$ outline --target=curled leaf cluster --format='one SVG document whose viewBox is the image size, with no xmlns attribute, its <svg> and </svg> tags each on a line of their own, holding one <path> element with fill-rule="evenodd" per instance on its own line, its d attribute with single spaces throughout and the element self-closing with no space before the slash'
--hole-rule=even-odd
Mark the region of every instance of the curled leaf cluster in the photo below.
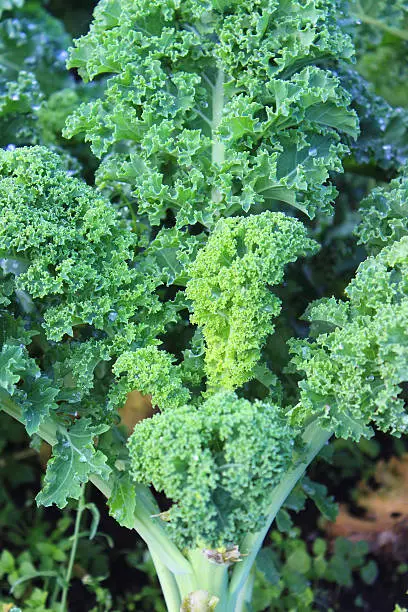
<svg viewBox="0 0 408 612">
<path fill-rule="evenodd" d="M 207 545 L 214 547 L 239 541 L 244 535 L 260 526 L 267 510 L 267 499 L 265 489 L 278 484 L 292 457 L 293 433 L 278 407 L 258 401 L 254 403 L 238 397 L 232 392 L 224 392 L 213 395 L 197 408 L 188 404 L 167 410 L 141 422 L 135 429 L 129 443 L 132 460 L 132 475 L 136 481 L 151 484 L 159 491 L 163 491 L 173 503 L 168 513 L 167 528 L 179 545 L 191 547 Z"/>
</svg>

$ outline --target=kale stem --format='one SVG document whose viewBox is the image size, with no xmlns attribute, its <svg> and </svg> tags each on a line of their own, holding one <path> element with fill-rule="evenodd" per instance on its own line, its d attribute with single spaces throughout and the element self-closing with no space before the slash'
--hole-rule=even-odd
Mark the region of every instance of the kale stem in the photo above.
<svg viewBox="0 0 408 612">
<path fill-rule="evenodd" d="M 189 574 L 181 574 L 175 575 L 175 580 L 176 580 L 181 597 L 181 603 L 183 604 L 184 599 L 191 593 L 195 591 L 199 590 L 194 573 Z"/>
<path fill-rule="evenodd" d="M 216 135 L 216 132 L 222 119 L 224 104 L 224 72 L 219 68 L 215 87 L 213 91 L 212 112 L 212 164 L 219 166 L 223 164 L 225 157 L 225 145 L 220 141 Z M 218 189 L 214 188 L 212 191 L 212 200 L 215 202 L 221 202 L 222 196 Z"/>
<path fill-rule="evenodd" d="M 167 535 L 156 519 L 152 518 L 142 494 L 137 495 L 137 504 L 134 519 L 134 528 L 146 543 L 150 551 L 161 559 L 162 563 L 174 573 L 186 576 L 191 576 L 193 571 L 189 562 Z M 0 410 L 2 409 L 15 419 L 24 425 L 24 421 L 21 409 L 6 391 L 0 387 Z M 57 430 L 58 424 L 51 422 L 40 425 L 37 434 L 53 447 L 57 442 Z M 96 475 L 90 475 L 89 480 L 108 498 L 110 497 L 112 490 L 111 484 Z"/>
<path fill-rule="evenodd" d="M 216 612 L 224 612 L 228 599 L 228 565 L 212 563 L 206 557 L 201 549 L 197 549 L 189 552 L 189 557 L 193 567 L 196 577 L 198 588 L 208 592 L 210 596 L 215 596 L 220 599 L 216 607 Z"/>
<path fill-rule="evenodd" d="M 79 538 L 80 526 L 83 510 L 84 512 L 85 500 L 85 485 L 82 485 L 81 489 L 81 493 L 79 498 L 75 523 L 72 546 L 64 583 L 64 587 L 63 587 L 60 605 L 60 612 L 66 612 L 67 608 L 67 598 L 74 564 L 76 556 Z"/>
<path fill-rule="evenodd" d="M 236 564 L 232 574 L 229 591 L 230 593 L 228 612 L 235 612 L 238 599 L 242 590 L 245 585 L 259 550 L 269 529 L 279 510 L 288 496 L 304 473 L 307 467 L 332 435 L 332 433 L 321 428 L 316 422 L 312 422 L 306 429 L 303 436 L 303 440 L 306 446 L 306 449 L 301 461 L 296 464 L 283 478 L 281 482 L 271 493 L 268 516 L 263 528 L 259 532 L 250 535 L 245 538 L 241 547 L 242 552 L 246 555 L 241 562 Z"/>
<path fill-rule="evenodd" d="M 255 579 L 255 570 L 254 565 L 244 585 L 239 594 L 236 604 L 236 608 L 235 612 L 245 612 L 249 608 L 252 601 L 252 596 Z"/>
<path fill-rule="evenodd" d="M 154 564 L 157 575 L 167 607 L 168 612 L 180 612 L 181 600 L 180 594 L 176 580 L 174 576 L 171 572 L 162 562 L 157 553 L 150 550 L 150 554 Z"/>
<path fill-rule="evenodd" d="M 221 165 L 224 161 L 225 155 L 225 148 L 223 143 L 216 138 L 215 133 L 221 123 L 224 105 L 224 72 L 220 69 L 218 72 L 216 83 L 213 95 L 212 120 L 213 143 L 212 148 L 212 163 Z"/>
</svg>

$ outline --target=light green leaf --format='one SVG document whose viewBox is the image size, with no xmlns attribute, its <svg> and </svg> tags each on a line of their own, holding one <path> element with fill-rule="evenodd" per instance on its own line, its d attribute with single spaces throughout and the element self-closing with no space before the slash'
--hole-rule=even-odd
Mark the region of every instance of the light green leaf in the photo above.
<svg viewBox="0 0 408 612">
<path fill-rule="evenodd" d="M 111 497 L 108 499 L 109 513 L 119 524 L 130 529 L 134 528 L 134 514 L 136 506 L 136 490 L 135 485 L 127 472 L 115 477 Z"/>
<path fill-rule="evenodd" d="M 34 381 L 26 398 L 22 403 L 22 412 L 25 426 L 28 434 L 31 435 L 38 432 L 39 426 L 49 417 L 50 413 L 58 407 L 55 399 L 59 392 L 59 390 L 51 386 L 51 382 L 44 377 Z"/>
<path fill-rule="evenodd" d="M 358 136 L 359 132 L 357 120 L 356 116 L 346 111 L 345 107 L 338 107 L 334 102 L 324 103 L 316 104 L 305 111 L 305 117 L 309 120 L 321 125 L 331 127 L 344 132 L 355 138 Z"/>
<path fill-rule="evenodd" d="M 291 553 L 286 562 L 291 571 L 300 573 L 301 574 L 306 574 L 310 570 L 311 564 L 311 558 L 306 551 L 301 548 L 297 548 L 293 553 Z"/>
<path fill-rule="evenodd" d="M 0 355 L 0 386 L 12 395 L 15 386 L 20 379 L 19 369 L 21 370 L 24 366 L 24 359 L 21 348 L 17 346 L 6 346 L 8 345 L 2 347 Z"/>
<path fill-rule="evenodd" d="M 106 463 L 106 456 L 100 451 L 95 449 L 94 438 L 108 429 L 107 425 L 92 426 L 90 419 L 82 418 L 75 423 L 69 430 L 63 430 L 58 433 L 58 442 L 53 448 L 53 456 L 48 465 L 45 477 L 43 490 L 37 495 L 36 500 L 39 505 L 48 506 L 55 504 L 61 508 L 65 507 L 69 498 L 79 499 L 82 484 L 88 481 L 90 475 L 97 475 L 104 479 L 108 478 L 111 470 Z"/>
<path fill-rule="evenodd" d="M 32 376 L 38 375 L 39 371 L 34 361 L 28 357 L 23 345 L 6 344 L 3 345 L 0 351 L 0 387 L 2 388 L 11 395 L 15 392 L 15 386 L 25 374 Z"/>
</svg>

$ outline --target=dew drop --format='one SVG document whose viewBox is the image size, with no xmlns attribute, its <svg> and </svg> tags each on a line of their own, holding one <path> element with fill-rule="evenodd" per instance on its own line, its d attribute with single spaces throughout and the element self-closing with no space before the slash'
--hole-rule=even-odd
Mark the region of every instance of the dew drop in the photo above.
<svg viewBox="0 0 408 612">
<path fill-rule="evenodd" d="M 383 145 L 384 156 L 386 160 L 391 160 L 392 156 L 392 149 L 391 145 L 387 144 L 388 145 Z"/>
<path fill-rule="evenodd" d="M 385 118 L 381 117 L 378 120 L 378 125 L 379 123 L 380 130 L 384 132 L 386 128 L 386 122 Z"/>
<path fill-rule="evenodd" d="M 63 50 L 62 50 L 58 53 L 57 53 L 56 57 L 59 62 L 65 63 L 68 57 L 68 55 L 67 51 Z"/>
</svg>

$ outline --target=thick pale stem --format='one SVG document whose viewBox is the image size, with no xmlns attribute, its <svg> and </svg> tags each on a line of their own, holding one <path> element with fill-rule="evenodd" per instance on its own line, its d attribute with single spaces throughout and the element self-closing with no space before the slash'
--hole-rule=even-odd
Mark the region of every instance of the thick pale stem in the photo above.
<svg viewBox="0 0 408 612">
<path fill-rule="evenodd" d="M 224 162 L 225 152 L 224 144 L 218 140 L 215 134 L 221 122 L 223 113 L 224 103 L 224 72 L 220 69 L 218 72 L 216 83 L 213 92 L 212 115 L 212 130 L 213 134 L 212 157 L 212 163 L 221 165 Z"/>
<path fill-rule="evenodd" d="M 220 141 L 216 135 L 216 132 L 222 119 L 224 104 L 224 72 L 220 69 L 218 72 L 216 83 L 213 90 L 212 111 L 212 164 L 221 166 L 223 164 L 225 157 L 225 145 Z M 215 202 L 220 202 L 222 197 L 218 189 L 213 189 L 212 194 L 212 200 Z"/>
<path fill-rule="evenodd" d="M 175 574 L 193 575 L 193 570 L 189 562 L 169 539 L 157 520 L 151 518 L 151 514 L 148 509 L 142 497 L 139 495 L 136 506 L 134 528 L 146 543 L 150 551 L 155 557 L 159 556 L 163 564 L 169 568 Z M 2 409 L 16 420 L 24 424 L 21 409 L 4 389 L 0 389 L 0 409 Z M 53 447 L 57 442 L 57 424 L 50 422 L 41 425 L 37 434 Z M 110 483 L 105 481 L 96 475 L 91 475 L 89 479 L 108 499 L 110 497 L 112 490 Z"/>
<path fill-rule="evenodd" d="M 331 432 L 321 429 L 316 423 L 312 423 L 306 428 L 303 438 L 306 449 L 302 460 L 289 471 L 281 482 L 271 493 L 268 516 L 263 528 L 257 533 L 246 537 L 240 548 L 246 556 L 234 568 L 228 590 L 228 578 L 227 567 L 210 563 L 200 551 L 189 552 L 190 562 L 169 539 L 165 532 L 156 520 L 151 518 L 151 513 L 142 496 L 138 496 L 134 527 L 145 541 L 152 555 L 163 590 L 169 612 L 179 612 L 181 602 L 190 592 L 205 591 L 218 598 L 217 612 L 238 612 L 247 598 L 244 594 L 247 590 L 250 575 L 256 556 L 275 517 L 285 500 L 318 452 L 331 436 Z M 21 409 L 4 390 L 0 388 L 0 407 L 17 420 L 23 423 Z M 38 435 L 53 446 L 57 441 L 57 424 L 50 422 L 40 426 Z M 108 498 L 111 493 L 111 488 L 109 483 L 94 475 L 90 477 L 91 482 Z"/>
<path fill-rule="evenodd" d="M 235 612 L 245 612 L 251 609 L 252 596 L 255 578 L 254 566 L 239 594 L 236 605 Z"/>
<path fill-rule="evenodd" d="M 210 596 L 215 596 L 220 600 L 216 608 L 216 612 L 224 612 L 228 594 L 228 567 L 225 563 L 223 565 L 210 562 L 203 553 L 201 549 L 197 549 L 189 552 L 189 556 L 196 578 L 197 588 L 208 592 Z"/>
<path fill-rule="evenodd" d="M 200 590 L 200 589 L 196 582 L 196 577 L 194 573 L 189 574 L 179 574 L 175 575 L 175 579 L 179 590 L 182 602 L 189 594 L 194 592 Z"/>
<path fill-rule="evenodd" d="M 175 577 L 172 573 L 162 562 L 158 555 L 150 550 L 150 552 L 156 571 L 167 607 L 167 612 L 180 612 L 181 600 L 179 589 Z"/>
<path fill-rule="evenodd" d="M 323 429 L 316 423 L 311 423 L 306 429 L 303 438 L 306 447 L 304 459 L 285 475 L 280 484 L 273 490 L 270 500 L 268 516 L 263 528 L 258 532 L 246 537 L 241 547 L 241 552 L 247 555 L 240 563 L 235 566 L 230 583 L 230 597 L 227 612 L 235 612 L 238 599 L 241 591 L 244 587 L 249 575 L 257 554 L 269 529 L 279 510 L 288 496 L 304 473 L 307 467 L 331 436 L 332 432 L 327 431 Z"/>
</svg>

